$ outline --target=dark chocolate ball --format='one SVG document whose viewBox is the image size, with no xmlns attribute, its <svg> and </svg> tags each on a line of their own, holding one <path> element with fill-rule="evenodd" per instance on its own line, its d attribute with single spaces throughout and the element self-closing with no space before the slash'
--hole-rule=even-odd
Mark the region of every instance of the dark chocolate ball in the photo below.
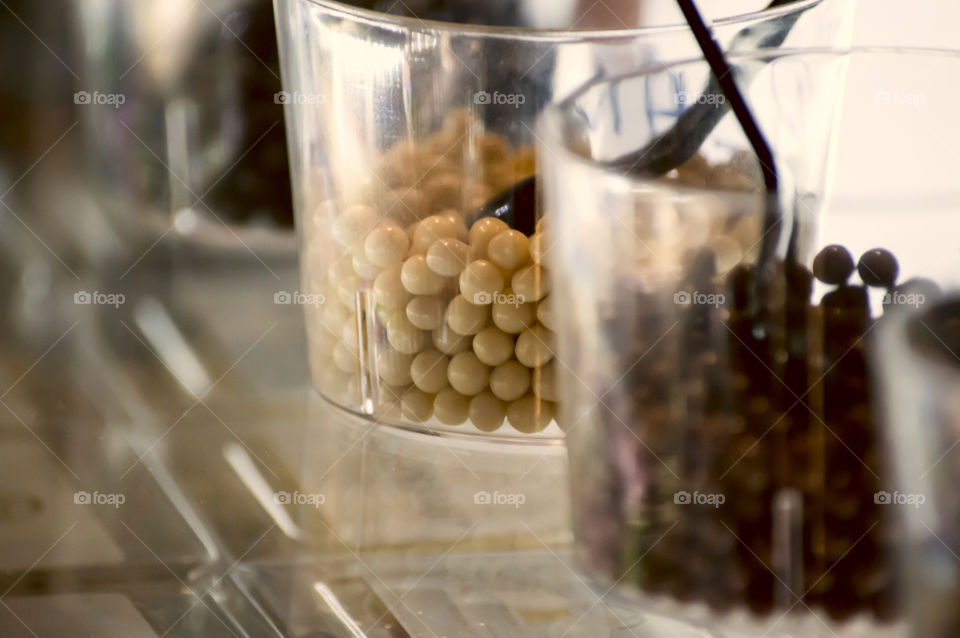
<svg viewBox="0 0 960 638">
<path fill-rule="evenodd" d="M 864 253 L 861 257 L 857 266 L 858 273 L 865 284 L 872 287 L 891 287 L 895 284 L 899 269 L 898 260 L 888 251 L 881 248 L 875 248 Z"/>
<path fill-rule="evenodd" d="M 813 272 L 816 278 L 826 284 L 839 285 L 846 282 L 854 268 L 852 257 L 847 249 L 843 246 L 834 244 L 823 248 L 815 258 L 813 264 Z"/>
</svg>

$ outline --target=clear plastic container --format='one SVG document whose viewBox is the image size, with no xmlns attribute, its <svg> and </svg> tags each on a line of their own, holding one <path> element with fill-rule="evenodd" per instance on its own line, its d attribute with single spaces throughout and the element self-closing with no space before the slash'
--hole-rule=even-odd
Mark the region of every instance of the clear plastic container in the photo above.
<svg viewBox="0 0 960 638">
<path fill-rule="evenodd" d="M 957 398 L 960 390 L 960 299 L 954 290 L 950 296 L 916 311 L 902 313 L 880 328 L 881 379 L 886 416 L 885 422 L 896 479 L 892 489 L 883 495 L 883 500 L 895 509 L 905 541 L 902 554 L 908 594 L 908 609 L 913 635 L 943 638 L 960 634 L 960 616 L 956 602 L 960 593 L 960 534 L 956 525 L 960 515 L 960 502 L 956 490 L 960 469 L 957 442 L 960 431 L 960 403 Z"/>
<path fill-rule="evenodd" d="M 713 107 L 724 95 L 704 91 L 709 71 L 702 59 L 591 84 L 542 118 L 545 209 L 556 244 L 553 294 L 559 313 L 558 354 L 564 365 L 560 384 L 570 461 L 574 528 L 579 555 L 588 573 L 654 609 L 663 608 L 714 635 L 902 636 L 898 619 L 895 527 L 882 495 L 895 492 L 879 426 L 878 390 L 873 382 L 875 327 L 897 308 L 920 305 L 960 280 L 956 181 L 952 167 L 960 130 L 950 124 L 960 91 L 948 79 L 960 71 L 960 58 L 953 54 L 880 50 L 802 51 L 731 55 L 738 82 L 774 152 L 785 221 L 768 225 L 759 165 L 737 121 L 728 112 L 684 163 L 660 176 L 632 174 L 622 158 L 681 122 L 704 121 L 690 116 Z M 694 96 L 680 114 L 668 115 L 683 94 Z"/>
<path fill-rule="evenodd" d="M 101 2 L 74 2 L 83 65 L 75 86 L 74 104 L 84 132 L 88 172 L 107 223 L 132 246 L 133 260 L 163 240 L 189 239 L 193 243 L 260 258 L 295 254 L 292 204 L 288 190 L 289 172 L 283 122 L 283 100 L 272 8 L 270 0 L 217 0 L 203 5 L 183 2 L 141 3 L 108 0 Z"/>
<path fill-rule="evenodd" d="M 369 3 L 342 3 L 317 0 L 277 0 L 277 15 L 285 89 L 291 96 L 286 111 L 301 248 L 302 288 L 296 299 L 306 310 L 310 362 L 317 391 L 332 402 L 381 422 L 420 430 L 535 440 L 563 435 L 556 421 L 555 311 L 545 254 L 550 250 L 535 208 L 534 120 L 544 105 L 600 74 L 693 54 L 697 46 L 682 20 L 671 13 L 665 25 L 617 4 L 599 10 L 517 1 L 487 6 L 465 1 L 448 2 L 433 10 L 398 2 L 395 15 L 369 10 Z M 832 43 L 849 35 L 850 3 L 801 1 L 769 12 L 758 3 L 724 6 L 731 16 L 715 20 L 717 36 L 736 50 L 765 43 Z M 483 205 L 509 188 L 516 206 Z"/>
</svg>

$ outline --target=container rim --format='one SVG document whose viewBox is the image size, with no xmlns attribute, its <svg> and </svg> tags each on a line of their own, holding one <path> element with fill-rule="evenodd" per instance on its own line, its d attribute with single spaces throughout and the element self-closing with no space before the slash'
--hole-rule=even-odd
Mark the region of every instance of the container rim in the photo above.
<svg viewBox="0 0 960 638">
<path fill-rule="evenodd" d="M 564 117 L 574 103 L 597 87 L 661 73 L 692 64 L 707 64 L 701 56 L 668 63 L 652 64 L 635 71 L 597 78 L 583 85 L 562 100 L 546 107 L 537 119 L 537 133 L 541 145 L 548 146 L 551 153 L 561 155 L 565 161 L 569 161 L 599 173 L 608 173 L 611 179 L 634 181 L 639 178 L 622 173 L 616 173 L 609 167 L 572 150 L 563 138 Z M 732 53 L 725 57 L 731 61 L 768 61 L 785 58 L 798 58 L 808 56 L 829 56 L 840 58 L 856 55 L 900 55 L 951 58 L 960 61 L 960 50 L 953 50 L 937 48 L 873 46 L 855 46 L 851 47 L 808 47 L 756 49 L 752 51 Z"/>
<path fill-rule="evenodd" d="M 690 28 L 686 23 L 640 27 L 631 27 L 612 29 L 593 29 L 573 30 L 569 28 L 554 28 L 544 29 L 466 24 L 397 16 L 376 11 L 352 6 L 336 0 L 291 0 L 299 3 L 310 4 L 359 23 L 363 23 L 372 27 L 388 25 L 404 30 L 434 30 L 481 37 L 493 37 L 509 40 L 523 40 L 557 42 L 588 41 L 647 36 L 685 31 Z M 823 2 L 845 2 L 849 0 L 796 0 L 792 3 L 772 9 L 765 9 L 728 16 L 712 21 L 711 26 L 715 28 L 754 22 L 785 16 L 804 11 Z"/>
</svg>

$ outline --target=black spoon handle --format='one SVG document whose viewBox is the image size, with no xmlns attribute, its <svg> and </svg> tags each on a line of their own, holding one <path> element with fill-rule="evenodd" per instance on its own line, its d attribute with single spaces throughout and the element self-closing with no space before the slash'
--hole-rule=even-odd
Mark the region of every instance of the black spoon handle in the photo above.
<svg viewBox="0 0 960 638">
<path fill-rule="evenodd" d="M 683 112 L 672 126 L 640 149 L 606 162 L 609 166 L 619 168 L 627 172 L 645 174 L 663 174 L 681 165 L 692 157 L 731 107 L 732 103 L 729 98 L 722 104 L 698 101 Z M 738 32 L 731 43 L 730 50 L 764 48 L 774 48 L 781 45 L 799 18 L 800 13 L 791 13 L 771 23 L 767 22 L 744 28 Z M 712 73 L 701 95 L 715 95 L 724 94 L 723 83 Z M 773 0 L 765 10 L 791 4 L 798 0 Z M 739 79 L 744 85 L 749 83 L 751 74 L 742 68 Z"/>
<path fill-rule="evenodd" d="M 642 148 L 609 162 L 611 166 L 620 168 L 628 172 L 663 174 L 682 164 L 693 156 L 729 109 L 729 101 L 721 105 L 697 103 L 686 110 L 672 127 Z M 483 217 L 497 217 L 528 235 L 532 233 L 536 220 L 535 198 L 537 180 L 535 175 L 518 182 L 498 193 L 467 218 L 468 226 Z M 777 47 L 784 41 L 800 15 L 794 12 L 773 23 L 765 22 L 741 29 L 733 39 L 730 49 L 766 47 Z M 705 94 L 720 94 L 723 90 L 715 76 L 711 77 L 705 88 Z M 795 3 L 799 0 L 772 0 L 766 10 Z M 749 82 L 748 76 L 740 81 Z"/>
</svg>

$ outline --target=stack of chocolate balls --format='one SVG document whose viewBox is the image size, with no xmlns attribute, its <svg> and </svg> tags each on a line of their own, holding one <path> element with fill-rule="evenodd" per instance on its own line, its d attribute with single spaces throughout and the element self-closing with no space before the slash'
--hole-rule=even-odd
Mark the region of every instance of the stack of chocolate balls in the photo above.
<svg viewBox="0 0 960 638">
<path fill-rule="evenodd" d="M 545 236 L 545 220 L 539 220 L 534 234 L 528 237 L 497 217 L 481 217 L 468 226 L 466 219 L 495 194 L 533 173 L 533 151 L 528 147 L 515 150 L 498 134 L 480 131 L 469 117 L 456 112 L 437 133 L 418 143 L 401 140 L 384 153 L 373 185 L 354 202 L 323 202 L 306 228 L 307 257 L 304 281 L 325 297 L 323 307 L 308 308 L 312 366 L 320 393 L 355 410 L 368 400 L 377 406 L 373 414 L 382 420 L 424 423 L 433 419 L 448 427 L 469 423 L 483 432 L 494 432 L 506 423 L 519 433 L 537 433 L 554 420 L 555 383 L 554 379 L 555 321 L 545 260 L 550 245 Z M 318 264 L 310 260 L 311 243 L 315 254 L 335 255 L 326 268 L 327 278 L 317 277 Z"/>
<path fill-rule="evenodd" d="M 629 333 L 638 336 L 620 362 L 628 392 L 604 427 L 614 432 L 628 422 L 643 445 L 637 447 L 635 465 L 644 477 L 642 516 L 620 521 L 636 537 L 630 554 L 618 556 L 622 569 L 635 564 L 628 577 L 645 590 L 687 601 L 703 601 L 722 611 L 745 605 L 758 614 L 770 612 L 783 601 L 821 608 L 838 620 L 865 612 L 883 621 L 896 614 L 891 595 L 890 526 L 875 496 L 884 486 L 869 369 L 874 326 L 867 288 L 884 289 L 886 308 L 901 295 L 920 292 L 930 299 L 938 290 L 928 280 L 913 280 L 897 286 L 898 262 L 886 249 L 867 250 L 855 264 L 862 286 L 850 282 L 855 266 L 846 248 L 832 244 L 815 256 L 811 271 L 794 262 L 781 262 L 761 312 L 751 303 L 757 266 L 741 264 L 718 279 L 715 256 L 709 248 L 691 258 L 683 283 L 698 291 L 726 295 L 726 305 L 678 305 L 677 314 L 665 313 L 650 292 L 637 292 L 632 312 L 612 320 L 634 322 Z M 784 546 L 796 551 L 792 581 L 786 584 Z M 816 303 L 811 302 L 815 279 L 833 288 Z M 687 499 L 684 495 L 722 495 L 722 499 Z M 620 508 L 616 499 L 597 499 L 607 507 Z M 619 322 L 610 331 L 629 334 Z M 676 333 L 668 329 L 679 318 Z"/>
</svg>

